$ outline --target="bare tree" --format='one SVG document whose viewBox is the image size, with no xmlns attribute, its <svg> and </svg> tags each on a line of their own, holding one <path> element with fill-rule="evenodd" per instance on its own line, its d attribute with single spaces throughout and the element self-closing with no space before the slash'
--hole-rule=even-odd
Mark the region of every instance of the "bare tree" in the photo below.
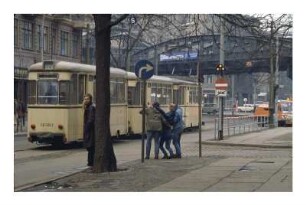
<svg viewBox="0 0 306 205">
<path fill-rule="evenodd" d="M 253 36 L 258 39 L 258 42 L 261 42 L 263 46 L 267 46 L 269 51 L 270 65 L 269 92 L 269 126 L 274 127 L 275 99 L 275 94 L 278 88 L 278 82 L 276 81 L 278 74 L 278 57 L 283 46 L 286 41 L 286 37 L 290 36 L 292 32 L 292 14 L 288 14 L 274 15 L 274 14 L 256 15 L 258 14 L 250 16 L 236 15 L 217 15 L 221 18 L 232 25 L 235 25 L 246 30 Z"/>
<path fill-rule="evenodd" d="M 109 172 L 117 170 L 117 164 L 115 155 L 111 139 L 110 126 L 110 121 L 109 123 L 110 115 L 110 39 L 111 27 L 115 25 L 128 16 L 124 15 L 121 16 L 113 22 L 111 20 L 111 15 L 105 14 L 95 14 L 94 17 L 95 25 L 96 47 L 96 114 L 96 122 L 95 120 L 96 127 L 95 134 L 96 132 L 95 141 L 95 153 L 94 166 L 93 171 L 98 173 L 107 171 Z"/>
</svg>

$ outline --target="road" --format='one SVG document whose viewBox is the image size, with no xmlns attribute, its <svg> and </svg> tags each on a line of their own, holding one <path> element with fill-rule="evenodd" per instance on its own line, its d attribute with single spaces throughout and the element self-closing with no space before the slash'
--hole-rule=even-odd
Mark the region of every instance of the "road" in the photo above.
<svg viewBox="0 0 306 205">
<path fill-rule="evenodd" d="M 21 136 L 15 137 L 15 185 L 14 183 L 15 190 L 19 190 L 23 188 L 65 176 L 87 168 L 86 163 L 87 151 L 76 145 L 71 145 L 67 146 L 63 149 L 54 149 L 49 146 L 40 146 L 27 142 L 25 134 Z M 132 160 L 141 159 L 141 140 L 121 140 L 114 143 L 114 149 L 117 159 L 117 163 L 120 164 Z M 213 138 L 213 116 L 207 118 L 206 124 L 203 128 L 202 140 Z M 195 132 L 188 132 L 183 134 L 182 144 L 187 143 L 194 143 L 198 142 L 198 138 L 194 137 Z"/>
<path fill-rule="evenodd" d="M 15 191 L 41 183 L 63 177 L 87 168 L 86 164 L 87 152 L 81 146 L 76 144 L 67 146 L 62 149 L 56 149 L 46 145 L 41 146 L 27 142 L 26 135 L 19 135 L 15 137 L 15 143 L 14 148 L 15 152 L 14 167 L 15 176 L 14 185 Z M 135 140 L 122 140 L 114 142 L 114 149 L 117 159 L 118 166 L 119 165 L 125 162 L 134 160 L 141 159 L 141 142 L 140 138 Z M 199 139 L 196 131 L 192 132 L 187 132 L 182 135 L 182 147 L 191 145 L 191 151 L 198 154 L 198 143 Z M 202 127 L 202 141 L 214 138 L 214 116 L 204 116 L 205 122 L 205 126 Z"/>
</svg>

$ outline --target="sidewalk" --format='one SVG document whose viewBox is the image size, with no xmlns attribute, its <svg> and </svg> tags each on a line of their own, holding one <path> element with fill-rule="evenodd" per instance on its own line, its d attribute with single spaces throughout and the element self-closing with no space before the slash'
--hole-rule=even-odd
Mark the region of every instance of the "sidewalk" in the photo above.
<svg viewBox="0 0 306 205">
<path fill-rule="evenodd" d="M 140 159 L 117 165 L 120 171 L 108 173 L 93 173 L 85 171 L 32 188 L 22 191 L 42 191 L 59 192 L 63 191 L 102 192 L 133 192 L 138 191 L 143 192 L 147 191 L 152 192 L 257 192 L 292 192 L 292 128 L 276 128 L 268 130 L 263 130 L 259 132 L 230 137 L 221 141 L 210 141 L 203 142 L 203 152 L 208 154 L 200 158 L 197 156 L 185 156 L 181 159 L 161 160 L 156 160 L 150 159 L 141 164 Z M 237 152 L 244 148 L 246 152 L 254 153 L 253 155 L 245 156 L 243 154 L 238 156 L 221 154 L 217 155 L 208 153 L 209 149 L 215 151 L 227 149 Z M 278 153 L 284 153 L 278 157 L 274 155 Z M 260 156 L 255 153 L 263 153 Z"/>
</svg>

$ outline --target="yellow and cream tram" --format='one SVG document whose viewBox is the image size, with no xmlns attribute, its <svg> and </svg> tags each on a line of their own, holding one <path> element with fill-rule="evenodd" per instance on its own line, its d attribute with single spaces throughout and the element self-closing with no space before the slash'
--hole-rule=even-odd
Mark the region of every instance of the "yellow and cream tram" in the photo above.
<svg viewBox="0 0 306 205">
<path fill-rule="evenodd" d="M 28 140 L 31 142 L 43 143 L 55 145 L 77 141 L 82 141 L 83 127 L 83 114 L 82 103 L 84 94 L 92 92 L 95 103 L 95 92 L 103 92 L 103 89 L 96 89 L 95 78 L 95 66 L 70 62 L 50 60 L 34 64 L 29 67 L 28 88 Z M 111 135 L 116 136 L 137 134 L 141 133 L 142 118 L 139 112 L 142 106 L 142 98 L 143 82 L 137 79 L 136 74 L 116 68 L 110 68 L 110 96 L 111 104 L 110 123 Z M 170 102 L 178 103 L 183 110 L 183 114 L 186 127 L 194 127 L 198 126 L 197 88 L 195 83 L 162 76 L 153 76 L 147 83 L 147 101 L 150 102 L 158 101 L 166 111 Z"/>
</svg>

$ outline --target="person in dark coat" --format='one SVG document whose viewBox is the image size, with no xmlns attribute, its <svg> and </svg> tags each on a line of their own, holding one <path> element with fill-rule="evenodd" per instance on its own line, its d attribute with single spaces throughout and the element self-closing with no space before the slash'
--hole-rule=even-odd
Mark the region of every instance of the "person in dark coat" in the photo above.
<svg viewBox="0 0 306 205">
<path fill-rule="evenodd" d="M 170 123 L 163 117 L 162 120 L 162 133 L 160 143 L 160 149 L 164 155 L 162 158 L 163 159 L 170 159 L 174 157 L 173 151 L 171 147 L 170 148 L 171 138 L 171 131 L 172 127 Z M 170 112 L 169 112 L 165 114 L 170 118 L 171 118 L 172 113 Z M 168 151 L 170 155 L 169 156 L 164 147 L 164 143 L 165 145 L 165 146 Z"/>
<path fill-rule="evenodd" d="M 83 139 L 84 147 L 87 149 L 88 153 L 88 161 L 87 166 L 88 166 L 92 167 L 94 162 L 95 142 L 95 107 L 93 104 L 92 99 L 92 95 L 90 94 L 86 94 L 84 97 L 83 103 L 84 109 L 84 118 L 83 135 Z"/>
<path fill-rule="evenodd" d="M 18 120 L 22 122 L 22 126 L 25 126 L 25 121 L 26 107 L 24 103 L 20 98 L 17 105 L 17 110 Z"/>
</svg>

